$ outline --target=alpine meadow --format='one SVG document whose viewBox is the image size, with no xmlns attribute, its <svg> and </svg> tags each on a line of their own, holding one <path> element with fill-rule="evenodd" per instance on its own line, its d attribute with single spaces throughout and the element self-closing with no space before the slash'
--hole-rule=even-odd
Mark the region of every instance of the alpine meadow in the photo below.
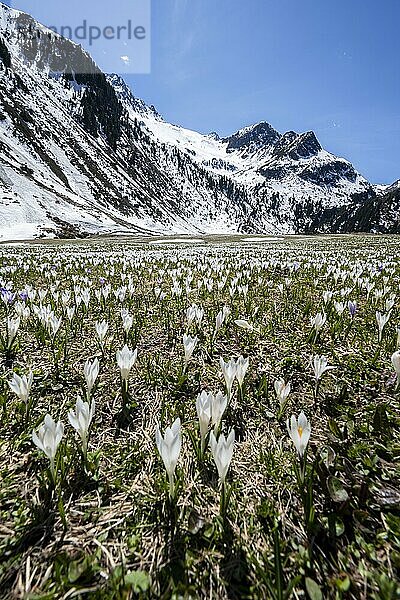
<svg viewBox="0 0 400 600">
<path fill-rule="evenodd" d="M 12 589 L 13 597 L 46 598 L 76 597 L 121 598 L 137 597 L 290 598 L 395 598 L 399 592 L 397 577 L 400 556 L 398 442 L 399 421 L 400 339 L 398 303 L 399 271 L 397 238 L 306 238 L 293 241 L 247 239 L 182 245 L 178 240 L 148 244 L 126 240 L 9 247 L 2 249 L 2 332 L 1 539 L 1 590 Z"/>
</svg>

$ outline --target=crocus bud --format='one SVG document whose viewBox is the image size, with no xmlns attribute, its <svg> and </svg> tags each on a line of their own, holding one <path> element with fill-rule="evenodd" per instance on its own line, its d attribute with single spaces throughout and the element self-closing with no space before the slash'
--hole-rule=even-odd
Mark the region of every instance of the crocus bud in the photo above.
<svg viewBox="0 0 400 600">
<path fill-rule="evenodd" d="M 93 399 L 89 407 L 89 402 L 83 402 L 81 398 L 78 396 L 76 403 L 75 413 L 72 408 L 68 413 L 68 419 L 72 427 L 77 431 L 81 438 L 83 453 L 86 459 L 87 450 L 88 434 L 95 410 L 95 402 Z"/>
<path fill-rule="evenodd" d="M 55 480 L 55 459 L 57 452 L 57 450 L 63 436 L 64 430 L 64 425 L 59 421 L 57 424 L 48 413 L 44 420 L 44 422 L 39 429 L 37 433 L 33 430 L 32 435 L 33 443 L 50 459 L 50 468 L 53 480 Z"/>
<path fill-rule="evenodd" d="M 321 330 L 326 321 L 326 315 L 323 313 L 317 313 L 315 316 L 310 318 L 310 323 L 317 333 Z"/>
<path fill-rule="evenodd" d="M 183 341 L 185 357 L 185 365 L 186 367 L 188 363 L 191 358 L 195 348 L 198 341 L 198 337 L 192 337 L 189 335 L 184 334 L 183 337 Z"/>
<path fill-rule="evenodd" d="M 286 384 L 284 380 L 280 379 L 275 381 L 274 386 L 274 390 L 275 388 L 276 395 L 281 407 L 283 407 L 290 393 L 291 388 L 291 384 L 289 383 Z"/>
<path fill-rule="evenodd" d="M 245 358 L 241 356 L 237 359 L 236 366 L 236 377 L 240 388 L 242 388 L 245 375 L 249 366 L 249 358 Z"/>
<path fill-rule="evenodd" d="M 126 335 L 128 335 L 132 327 L 133 323 L 133 317 L 129 314 L 124 314 L 122 317 L 123 325 L 123 329 Z"/>
<path fill-rule="evenodd" d="M 383 331 L 385 326 L 389 320 L 391 315 L 391 313 L 381 313 L 378 311 L 376 311 L 376 319 L 378 327 L 378 337 L 379 343 L 382 339 L 382 337 Z"/>
<path fill-rule="evenodd" d="M 18 317 L 14 319 L 12 318 L 8 318 L 7 321 L 7 331 L 8 349 L 11 349 L 11 347 L 16 337 L 18 330 L 20 326 L 20 318 Z"/>
<path fill-rule="evenodd" d="M 95 327 L 96 333 L 98 337 L 100 345 L 103 346 L 109 327 L 109 324 L 104 320 L 101 322 L 96 322 Z"/>
<path fill-rule="evenodd" d="M 86 383 L 87 389 L 87 394 L 89 398 L 96 380 L 98 376 L 100 367 L 99 362 L 96 357 L 93 362 L 87 360 L 84 367 L 84 375 Z"/>
<path fill-rule="evenodd" d="M 238 327 L 249 331 L 253 331 L 254 330 L 254 326 L 252 324 L 245 320 L 239 319 L 240 320 L 235 320 L 234 322 Z"/>
<path fill-rule="evenodd" d="M 28 375 L 29 376 L 24 375 L 21 377 L 15 373 L 13 375 L 13 379 L 9 382 L 9 386 L 12 391 L 18 396 L 21 401 L 27 404 L 33 380 L 33 373 L 31 370 Z"/>
<path fill-rule="evenodd" d="M 226 476 L 232 459 L 235 439 L 235 431 L 232 429 L 226 439 L 222 433 L 217 441 L 213 431 L 210 435 L 210 445 L 213 456 L 218 472 L 220 480 L 222 484 L 225 482 Z"/>
<path fill-rule="evenodd" d="M 227 391 L 228 396 L 228 400 L 230 399 L 231 395 L 232 386 L 235 378 L 236 377 L 237 367 L 235 360 L 233 358 L 229 361 L 226 364 L 221 356 L 220 362 L 221 369 L 225 380 Z"/>
<path fill-rule="evenodd" d="M 357 303 L 350 300 L 348 302 L 348 309 L 351 317 L 353 318 L 355 315 L 357 311 Z"/>
<path fill-rule="evenodd" d="M 194 305 L 187 308 L 186 315 L 188 326 L 189 329 L 196 317 L 196 315 L 197 307 Z"/>
<path fill-rule="evenodd" d="M 227 407 L 228 400 L 226 395 L 221 392 L 217 392 L 216 396 L 212 396 L 211 403 L 211 410 L 212 424 L 214 427 L 214 434 L 217 435 L 218 428 L 219 428 L 222 417 Z"/>
<path fill-rule="evenodd" d="M 201 440 L 201 449 L 203 453 L 205 444 L 205 439 L 208 432 L 208 429 L 211 418 L 211 410 L 213 395 L 204 391 L 197 396 L 196 405 L 197 414 L 199 421 Z"/>
<path fill-rule="evenodd" d="M 121 379 L 126 382 L 128 381 L 131 369 L 132 369 L 137 359 L 137 348 L 133 351 L 130 350 L 126 344 L 121 351 L 117 351 L 116 356 L 117 363 L 120 369 L 121 373 Z"/>
<path fill-rule="evenodd" d="M 164 437 L 162 436 L 159 428 L 157 428 L 156 435 L 156 444 L 160 455 L 162 459 L 169 478 L 170 490 L 170 495 L 172 498 L 174 491 L 174 475 L 181 448 L 181 423 L 179 418 L 177 418 L 170 428 L 169 426 L 165 432 Z"/>
<path fill-rule="evenodd" d="M 55 314 L 53 314 L 53 313 L 49 315 L 48 324 L 48 328 L 54 339 L 57 334 L 60 328 L 62 321 L 62 317 L 57 318 Z"/>
</svg>

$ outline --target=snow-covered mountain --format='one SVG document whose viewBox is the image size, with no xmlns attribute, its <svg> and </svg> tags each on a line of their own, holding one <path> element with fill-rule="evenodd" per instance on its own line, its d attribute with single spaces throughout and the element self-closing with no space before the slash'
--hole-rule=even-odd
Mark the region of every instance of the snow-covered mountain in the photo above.
<svg viewBox="0 0 400 600">
<path fill-rule="evenodd" d="M 248 127 L 223 140 L 215 133 L 203 135 L 166 122 L 153 106 L 148 106 L 134 95 L 119 76 L 103 74 L 81 47 L 36 23 L 30 16 L 0 4 L 0 240 L 40 236 L 75 236 L 102 233 L 288 233 L 344 230 L 349 227 L 348 219 L 377 197 L 377 190 L 354 169 L 351 163 L 324 150 L 313 132 L 297 133 L 291 131 L 281 134 L 265 121 Z M 37 34 L 20 36 L 21 30 Z"/>
</svg>

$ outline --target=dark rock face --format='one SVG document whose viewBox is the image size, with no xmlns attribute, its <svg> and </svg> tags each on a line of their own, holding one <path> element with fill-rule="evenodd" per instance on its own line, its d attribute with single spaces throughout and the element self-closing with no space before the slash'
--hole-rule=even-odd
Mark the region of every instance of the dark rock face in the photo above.
<svg viewBox="0 0 400 600">
<path fill-rule="evenodd" d="M 301 134 L 295 143 L 295 147 L 289 152 L 289 156 L 294 160 L 304 159 L 313 156 L 317 155 L 322 149 L 322 148 L 314 133 L 315 132 L 308 132 Z"/>
<path fill-rule="evenodd" d="M 286 158 L 297 161 L 297 160 L 309 158 L 318 154 L 323 149 L 315 136 L 314 132 L 308 132 L 299 135 L 292 131 L 290 131 L 283 135 L 275 146 L 273 153 L 273 158 Z"/>
<path fill-rule="evenodd" d="M 213 131 L 208 134 L 207 137 L 216 141 L 219 141 L 221 139 L 218 133 Z"/>
<path fill-rule="evenodd" d="M 268 166 L 260 168 L 258 172 L 264 177 L 267 179 L 274 179 L 280 181 L 282 181 L 287 175 L 287 170 L 281 167 L 269 167 Z"/>
<path fill-rule="evenodd" d="M 320 185 L 328 186 L 335 185 L 342 179 L 345 179 L 351 182 L 355 182 L 357 177 L 356 173 L 352 166 L 340 160 L 336 160 L 326 165 L 322 165 L 315 168 L 308 167 L 298 174 L 303 180 Z"/>
<path fill-rule="evenodd" d="M 261 148 L 274 145 L 278 141 L 281 136 L 268 122 L 262 122 L 254 126 L 244 129 L 227 138 L 223 139 L 223 142 L 228 143 L 227 152 L 232 152 L 235 150 L 243 150 L 251 153 L 256 151 Z"/>
</svg>

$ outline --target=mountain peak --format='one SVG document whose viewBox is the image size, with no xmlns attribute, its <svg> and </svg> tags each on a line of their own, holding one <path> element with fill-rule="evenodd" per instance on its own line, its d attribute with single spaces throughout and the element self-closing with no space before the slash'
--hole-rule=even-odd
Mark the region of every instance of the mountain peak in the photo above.
<svg viewBox="0 0 400 600">
<path fill-rule="evenodd" d="M 314 132 L 310 131 L 300 134 L 293 131 L 288 131 L 280 138 L 273 151 L 273 157 L 282 158 L 286 157 L 296 161 L 302 159 L 306 159 L 317 155 L 322 149 L 322 148 Z"/>
<path fill-rule="evenodd" d="M 216 141 L 220 141 L 221 138 L 220 137 L 218 133 L 214 131 L 213 131 L 209 133 L 208 133 L 206 137 L 208 137 L 208 138 Z"/>
<path fill-rule="evenodd" d="M 227 143 L 227 152 L 233 152 L 234 150 L 238 150 L 242 151 L 246 154 L 251 154 L 264 147 L 273 146 L 281 137 L 280 133 L 273 128 L 267 121 L 260 121 L 259 123 L 243 128 L 231 136 L 222 140 L 223 142 Z"/>
</svg>

